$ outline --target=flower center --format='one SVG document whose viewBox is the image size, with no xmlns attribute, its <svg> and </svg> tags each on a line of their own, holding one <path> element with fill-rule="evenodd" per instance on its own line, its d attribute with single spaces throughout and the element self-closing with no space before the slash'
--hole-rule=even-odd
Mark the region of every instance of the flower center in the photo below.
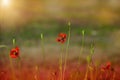
<svg viewBox="0 0 120 80">
<path fill-rule="evenodd" d="M 17 56 L 19 54 L 17 52 L 13 52 L 15 53 L 13 54 Z"/>
</svg>

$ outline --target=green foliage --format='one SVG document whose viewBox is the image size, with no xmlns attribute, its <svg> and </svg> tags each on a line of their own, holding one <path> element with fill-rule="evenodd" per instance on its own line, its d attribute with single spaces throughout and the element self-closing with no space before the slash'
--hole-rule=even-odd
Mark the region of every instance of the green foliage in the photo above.
<svg viewBox="0 0 120 80">
<path fill-rule="evenodd" d="M 65 27 L 70 26 L 72 27 L 71 38 L 71 45 L 81 45 L 82 40 L 81 42 L 83 35 L 84 36 L 85 35 L 84 45 L 86 46 L 90 46 L 91 45 L 91 41 L 93 41 L 94 40 L 97 46 L 105 47 L 110 41 L 109 37 L 111 36 L 112 32 L 119 29 L 119 27 L 115 27 L 111 25 L 92 26 L 87 24 L 85 25 L 87 26 L 82 26 L 78 24 L 79 25 L 73 24 L 75 23 L 71 24 L 69 21 L 67 24 L 63 22 L 54 21 L 50 20 L 52 21 L 45 21 L 47 22 L 39 21 L 34 21 L 30 22 L 27 24 L 20 26 L 20 27 L 13 30 L 8 31 L 6 32 L 2 32 L 1 35 L 3 37 L 0 37 L 2 41 L 0 42 L 3 42 L 7 44 L 11 43 L 11 41 L 14 37 L 16 39 L 18 44 L 20 44 L 25 42 L 29 43 L 27 42 L 31 41 L 29 42 L 34 41 L 36 42 L 40 40 L 41 33 L 43 33 L 45 37 L 46 35 L 47 41 L 45 42 L 50 42 L 50 40 L 54 40 L 51 38 L 54 38 L 58 33 L 63 32 L 67 32 L 68 28 Z M 80 34 L 81 36 L 81 33 L 82 31 L 82 35 L 81 37 L 80 35 L 79 37 Z"/>
<path fill-rule="evenodd" d="M 91 61 L 91 57 L 88 55 L 86 59 L 87 59 L 88 65 Z"/>
<path fill-rule="evenodd" d="M 94 44 L 91 44 L 90 53 L 92 56 L 94 53 Z"/>
</svg>

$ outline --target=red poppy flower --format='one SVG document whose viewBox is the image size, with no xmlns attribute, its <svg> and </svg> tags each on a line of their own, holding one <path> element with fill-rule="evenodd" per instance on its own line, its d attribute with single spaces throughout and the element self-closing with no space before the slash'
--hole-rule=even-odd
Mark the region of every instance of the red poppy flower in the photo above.
<svg viewBox="0 0 120 80">
<path fill-rule="evenodd" d="M 111 62 L 108 62 L 106 65 L 106 69 L 109 70 L 111 66 Z"/>
<path fill-rule="evenodd" d="M 106 65 L 101 67 L 102 72 L 103 71 L 108 70 L 110 70 L 111 67 L 111 63 L 109 62 L 107 62 Z"/>
<path fill-rule="evenodd" d="M 67 35 L 64 33 L 60 33 L 58 36 L 57 41 L 61 43 L 64 43 L 66 40 Z"/>
<path fill-rule="evenodd" d="M 11 49 L 10 53 L 10 57 L 12 58 L 16 58 L 19 57 L 19 47 L 14 47 L 16 48 Z"/>
<path fill-rule="evenodd" d="M 65 33 L 61 33 L 57 36 L 64 38 L 68 37 L 67 36 Z"/>
<path fill-rule="evenodd" d="M 102 66 L 101 68 L 101 72 L 102 70 L 103 72 L 106 70 L 105 66 Z"/>
</svg>

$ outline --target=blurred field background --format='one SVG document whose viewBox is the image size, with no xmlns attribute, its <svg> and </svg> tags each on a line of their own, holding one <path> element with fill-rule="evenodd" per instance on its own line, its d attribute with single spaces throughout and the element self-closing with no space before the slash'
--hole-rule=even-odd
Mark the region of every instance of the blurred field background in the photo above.
<svg viewBox="0 0 120 80">
<path fill-rule="evenodd" d="M 42 60 L 41 47 L 41 43 L 40 34 L 43 33 L 44 35 L 45 53 L 48 60 L 57 59 L 58 59 L 59 54 L 60 50 L 60 45 L 56 42 L 56 38 L 59 33 L 63 32 L 67 33 L 67 30 L 68 22 L 71 22 L 71 36 L 70 40 L 69 57 L 71 61 L 77 61 L 80 50 L 82 37 L 81 32 L 84 28 L 85 32 L 85 42 L 84 53 L 81 57 L 83 60 L 83 62 L 86 62 L 85 56 L 89 54 L 90 52 L 90 45 L 94 40 L 95 44 L 95 52 L 94 59 L 99 62 L 108 61 L 110 61 L 116 64 L 119 64 L 120 60 L 120 4 L 120 0 L 8 0 L 6 1 L 10 1 L 5 4 L 2 3 L 2 0 L 0 0 L 0 45 L 6 45 L 10 48 L 12 48 L 12 39 L 15 38 L 16 40 L 16 44 L 20 47 L 21 51 L 21 55 L 26 61 L 27 63 L 27 59 L 31 59 L 29 60 L 34 62 L 32 63 L 35 64 L 41 60 Z M 4 59 L 1 59 L 5 57 L 10 53 L 9 52 L 9 51 L 4 48 L 0 48 L 0 56 L 5 56 L 1 58 L 0 58 L 2 63 L 4 63 Z M 8 54 L 4 54 L 4 53 L 8 53 Z"/>
</svg>

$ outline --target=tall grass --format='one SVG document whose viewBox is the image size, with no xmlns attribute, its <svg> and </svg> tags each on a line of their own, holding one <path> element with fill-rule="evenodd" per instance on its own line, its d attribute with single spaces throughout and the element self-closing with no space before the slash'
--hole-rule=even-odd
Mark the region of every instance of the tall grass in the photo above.
<svg viewBox="0 0 120 80">
<path fill-rule="evenodd" d="M 88 73 L 90 71 L 90 78 L 91 80 L 94 80 L 94 78 L 96 78 L 96 72 L 94 72 L 94 75 L 93 72 L 95 70 L 96 67 L 95 68 L 94 61 L 93 61 L 93 54 L 94 54 L 94 43 L 92 43 L 90 48 L 90 54 L 87 57 L 86 59 L 87 59 L 87 69 L 86 69 L 86 74 L 85 74 L 85 77 L 84 80 L 87 80 L 88 77 Z M 95 79 L 95 80 L 97 80 Z M 91 64 L 92 64 L 92 65 Z"/>
<path fill-rule="evenodd" d="M 82 30 L 82 42 L 80 51 L 79 55 L 79 59 L 78 62 L 80 66 L 80 60 L 82 53 L 83 55 L 84 46 L 85 42 L 84 44 L 85 38 L 85 30 Z"/>
<path fill-rule="evenodd" d="M 41 46 L 43 57 L 43 61 L 44 63 L 46 59 L 45 54 L 44 41 L 44 36 L 42 32 L 41 34 Z"/>
<path fill-rule="evenodd" d="M 59 58 L 59 67 L 60 71 L 59 80 L 62 80 L 63 76 L 63 66 L 62 68 L 63 64 L 63 55 L 64 47 L 62 43 L 61 45 L 61 52 Z"/>
<path fill-rule="evenodd" d="M 15 71 L 13 64 L 12 59 L 9 54 L 10 67 L 11 67 L 12 75 L 12 79 L 15 80 L 16 80 Z M 15 47 L 15 39 L 13 39 L 13 47 Z"/>
<path fill-rule="evenodd" d="M 93 41 L 90 47 L 90 54 L 88 54 L 86 58 L 87 62 L 86 64 L 87 64 L 85 72 L 85 74 L 81 72 L 82 73 L 78 73 L 79 70 L 77 68 L 77 72 L 75 72 L 75 75 L 73 75 L 74 73 L 70 70 L 68 70 L 72 72 L 69 75 L 69 76 L 72 75 L 73 79 L 70 78 L 70 76 L 68 80 L 81 80 L 79 79 L 86 80 L 99 80 L 100 77 L 100 80 L 115 80 L 116 74 L 114 70 L 111 69 L 113 69 L 110 64 L 110 68 L 101 72 L 100 67 L 97 68 L 95 64 L 94 65 L 95 60 L 94 62 L 93 58 L 95 47 L 94 43 Z M 57 79 L 62 80 L 66 80 L 67 64 L 68 57 L 69 53 L 70 40 L 71 36 L 71 24 L 72 23 L 68 22 L 67 33 L 68 34 L 65 53 L 65 57 L 63 60 L 64 50 L 64 44 L 60 44 L 60 48 L 59 61 L 59 71 L 58 69 L 59 76 L 57 76 L 59 78 L 56 78 L 57 73 L 57 70 L 55 73 L 53 77 L 52 76 L 52 80 Z M 80 64 L 77 64 L 76 68 L 75 66 L 75 71 L 77 66 L 81 67 L 83 65 L 80 65 L 81 59 L 81 57 L 83 53 L 85 45 L 85 34 L 87 33 L 85 29 L 81 29 L 83 30 L 80 30 L 82 35 L 82 41 L 80 50 L 79 54 L 78 58 L 79 56 L 78 63 Z M 41 47 L 43 58 L 43 64 L 46 60 L 45 50 L 44 43 L 44 36 L 42 32 L 40 35 L 41 43 Z M 12 58 L 9 56 L 10 65 L 12 74 L 12 80 L 18 80 L 16 76 L 14 65 L 12 61 Z M 36 73 L 32 76 L 34 76 L 34 80 L 39 80 L 39 76 L 42 76 L 38 73 L 40 73 L 39 70 L 38 64 L 36 64 L 34 68 L 34 71 L 32 71 Z M 21 70 L 22 72 L 21 60 L 19 56 L 18 61 L 20 72 L 18 72 L 22 74 L 19 75 L 21 75 L 19 79 L 20 80 L 22 80 L 22 76 L 23 76 Z M 13 39 L 13 46 L 12 46 L 13 48 L 16 47 L 16 41 L 17 40 Z M 0 48 L 7 47 L 6 45 L 0 45 Z M 50 71 L 52 70 L 47 70 Z M 82 74 L 83 76 L 80 75 Z M 106 75 L 103 75 L 104 74 Z"/>
<path fill-rule="evenodd" d="M 68 37 L 66 49 L 65 58 L 64 62 L 63 75 L 63 80 L 64 80 L 65 73 L 67 64 L 68 53 L 70 53 L 68 51 L 70 42 L 71 30 L 71 26 L 70 28 L 71 24 L 72 23 L 68 22 Z"/>
</svg>

